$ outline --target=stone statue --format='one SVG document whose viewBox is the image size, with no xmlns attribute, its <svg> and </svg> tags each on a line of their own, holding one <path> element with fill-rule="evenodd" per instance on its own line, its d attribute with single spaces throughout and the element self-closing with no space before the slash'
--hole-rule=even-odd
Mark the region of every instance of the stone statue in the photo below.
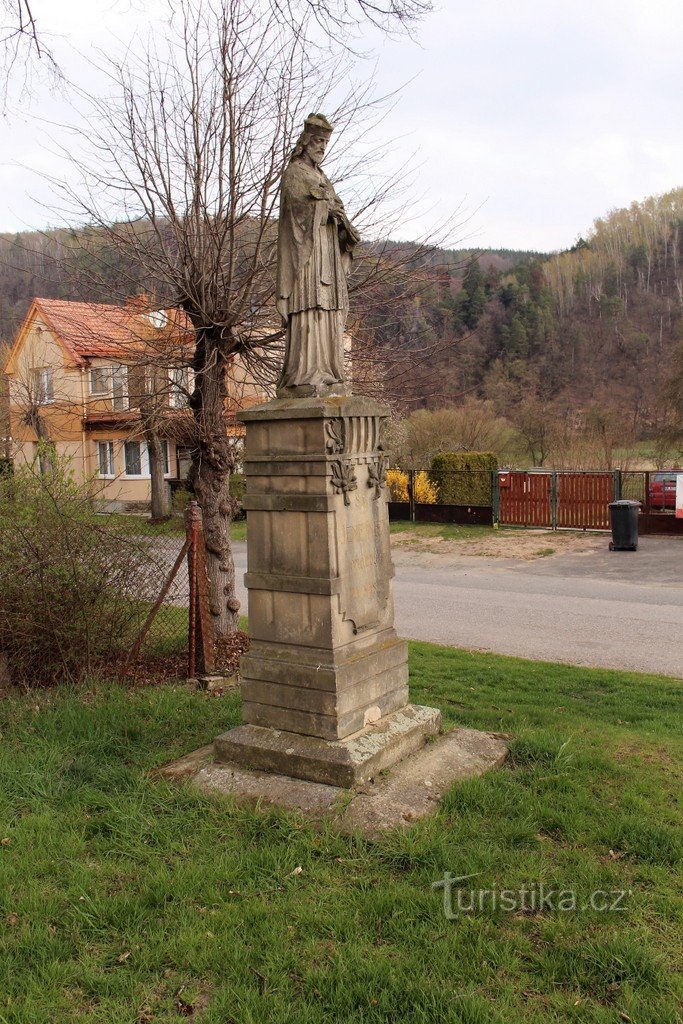
<svg viewBox="0 0 683 1024">
<path fill-rule="evenodd" d="M 284 366 L 277 388 L 277 397 L 298 397 L 348 394 L 349 390 L 344 374 L 343 332 L 348 310 L 348 293 L 346 279 L 350 269 L 353 250 L 361 237 L 346 216 L 343 204 L 320 167 L 333 127 L 323 115 L 310 113 L 282 178 L 280 198 L 276 301 L 287 328 Z"/>
</svg>

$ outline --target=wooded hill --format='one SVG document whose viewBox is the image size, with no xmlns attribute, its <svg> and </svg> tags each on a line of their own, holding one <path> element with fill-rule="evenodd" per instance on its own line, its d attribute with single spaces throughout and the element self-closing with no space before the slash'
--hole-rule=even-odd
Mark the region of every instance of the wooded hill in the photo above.
<svg viewBox="0 0 683 1024">
<path fill-rule="evenodd" d="M 569 251 L 554 255 L 483 253 L 463 268 L 459 253 L 446 253 L 440 264 L 435 254 L 432 287 L 406 316 L 396 345 L 411 345 L 417 335 L 440 335 L 443 339 L 436 365 L 424 369 L 424 407 L 453 404 L 466 395 L 492 399 L 497 412 L 517 420 L 520 407 L 532 404 L 551 415 L 575 421 L 599 407 L 622 417 L 624 435 L 657 436 L 667 415 L 663 399 L 683 337 L 683 188 L 598 218 L 587 239 L 582 239 Z M 502 267 L 490 255 L 507 256 L 510 265 Z"/>
<path fill-rule="evenodd" d="M 666 416 L 663 394 L 683 335 L 683 188 L 598 218 L 591 233 L 567 252 L 552 255 L 504 250 L 434 250 L 419 259 L 423 286 L 408 296 L 399 281 L 393 290 L 390 276 L 375 287 L 374 303 L 363 302 L 363 331 L 385 351 L 416 352 L 409 405 L 434 408 L 474 396 L 492 400 L 497 413 L 515 420 L 530 412 L 575 422 L 599 408 L 616 414 L 635 437 L 656 436 Z M 160 306 L 169 301 L 136 266 L 128 265 L 96 237 L 96 232 L 61 230 L 0 235 L 0 340 L 11 341 L 33 296 L 119 303 L 142 289 L 156 295 Z"/>
</svg>

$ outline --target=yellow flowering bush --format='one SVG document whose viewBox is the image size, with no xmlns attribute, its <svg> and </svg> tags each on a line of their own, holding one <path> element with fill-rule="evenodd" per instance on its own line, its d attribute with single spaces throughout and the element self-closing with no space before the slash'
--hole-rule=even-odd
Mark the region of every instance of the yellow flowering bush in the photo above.
<svg viewBox="0 0 683 1024">
<path fill-rule="evenodd" d="M 409 501 L 408 490 L 408 474 L 396 467 L 387 471 L 387 484 L 390 490 L 391 500 L 397 502 L 405 502 Z M 435 485 L 431 483 L 425 471 L 419 471 L 414 476 L 415 501 L 419 503 L 433 504 L 437 503 L 438 493 Z"/>
</svg>

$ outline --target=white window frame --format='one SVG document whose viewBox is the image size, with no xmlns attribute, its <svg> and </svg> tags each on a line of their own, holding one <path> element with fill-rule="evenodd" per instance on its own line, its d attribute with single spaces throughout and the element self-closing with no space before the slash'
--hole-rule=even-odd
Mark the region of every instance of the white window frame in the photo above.
<svg viewBox="0 0 683 1024">
<path fill-rule="evenodd" d="M 132 480 L 151 479 L 149 452 L 149 445 L 143 440 L 138 441 L 134 440 L 126 440 L 123 445 L 123 449 L 124 471 L 123 478 Z M 131 474 L 127 472 L 126 459 L 126 446 L 134 444 L 139 445 L 141 474 Z M 164 478 L 168 478 L 172 476 L 170 469 L 170 451 L 168 439 L 161 440 L 164 457 Z"/>
<path fill-rule="evenodd" d="M 128 374 L 128 366 L 125 364 L 117 364 L 111 367 L 111 398 L 113 411 L 124 411 L 129 409 Z M 119 397 L 115 393 L 115 382 L 118 375 L 120 375 L 121 381 L 121 393 Z M 115 406 L 118 400 L 121 403 L 119 407 Z"/>
<path fill-rule="evenodd" d="M 54 404 L 54 378 L 53 367 L 36 367 L 31 370 L 35 395 L 35 403 L 40 406 Z"/>
<path fill-rule="evenodd" d="M 89 389 L 91 396 L 104 397 L 110 397 L 112 392 L 112 367 L 108 365 L 90 367 L 89 381 L 90 385 Z M 103 374 L 104 381 L 102 390 L 96 390 L 94 386 L 94 374 Z"/>
<path fill-rule="evenodd" d="M 169 397 L 169 407 L 177 409 L 188 408 L 190 396 L 194 388 L 194 371 L 190 366 L 186 366 L 170 367 L 168 373 L 170 386 Z"/>
<path fill-rule="evenodd" d="M 115 452 L 113 440 L 97 440 L 97 456 L 98 474 L 101 479 L 114 479 L 116 475 L 115 468 Z M 106 458 L 110 472 L 102 473 L 102 447 L 106 445 Z"/>
<path fill-rule="evenodd" d="M 125 479 L 140 479 L 149 478 L 149 462 L 147 445 L 142 441 L 126 440 L 123 445 L 124 473 L 123 475 Z M 141 472 L 133 474 L 128 472 L 126 453 L 128 445 L 134 444 L 138 445 Z"/>
</svg>

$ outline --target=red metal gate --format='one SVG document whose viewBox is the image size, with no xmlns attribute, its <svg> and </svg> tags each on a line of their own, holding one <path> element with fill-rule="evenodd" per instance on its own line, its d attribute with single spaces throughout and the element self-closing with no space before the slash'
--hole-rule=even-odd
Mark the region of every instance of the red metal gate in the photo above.
<svg viewBox="0 0 683 1024">
<path fill-rule="evenodd" d="M 614 478 L 612 472 L 560 472 L 532 473 L 519 471 L 499 472 L 499 520 L 501 524 L 580 529 L 610 529 L 609 504 L 614 498 Z"/>
<path fill-rule="evenodd" d="M 552 526 L 551 475 L 546 473 L 511 472 L 499 473 L 499 488 L 500 502 L 499 521 L 504 524 L 515 525 Z"/>
<path fill-rule="evenodd" d="M 579 529 L 610 529 L 609 505 L 614 499 L 614 478 L 612 472 L 587 472 L 577 473 L 563 472 L 556 475 L 557 482 L 556 527 Z"/>
</svg>

